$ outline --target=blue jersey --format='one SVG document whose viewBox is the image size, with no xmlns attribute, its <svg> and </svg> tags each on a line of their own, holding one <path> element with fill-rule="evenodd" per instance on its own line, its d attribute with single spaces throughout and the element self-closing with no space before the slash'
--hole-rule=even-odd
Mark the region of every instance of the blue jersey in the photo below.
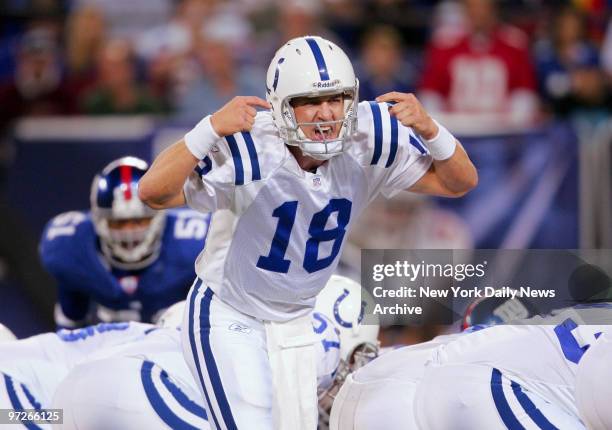
<svg viewBox="0 0 612 430">
<path fill-rule="evenodd" d="M 165 308 L 185 298 L 195 277 L 194 262 L 198 254 L 203 248 L 208 230 L 210 215 L 202 215 L 190 210 L 171 210 L 167 212 L 159 257 L 147 267 L 137 270 L 123 270 L 112 267 L 100 251 L 99 242 L 90 214 L 86 212 L 68 212 L 57 216 L 48 223 L 43 233 L 40 249 L 43 265 L 55 278 L 58 284 L 58 304 L 56 308 L 56 322 L 59 326 L 74 327 L 86 323 L 93 311 L 98 319 L 105 322 L 128 320 L 154 322 Z"/>
</svg>

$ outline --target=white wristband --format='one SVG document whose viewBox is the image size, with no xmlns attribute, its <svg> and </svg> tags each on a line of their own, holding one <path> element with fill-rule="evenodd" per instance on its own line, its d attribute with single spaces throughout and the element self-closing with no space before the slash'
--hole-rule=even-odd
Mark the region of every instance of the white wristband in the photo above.
<svg viewBox="0 0 612 430">
<path fill-rule="evenodd" d="M 215 131 L 211 123 L 211 115 L 208 115 L 203 119 L 190 131 L 184 136 L 184 140 L 188 149 L 198 160 L 202 160 L 211 150 L 220 137 Z"/>
<path fill-rule="evenodd" d="M 456 146 L 456 138 L 443 126 L 434 119 L 434 121 L 438 127 L 438 132 L 435 137 L 429 140 L 424 139 L 424 142 L 434 160 L 445 160 L 449 158 L 454 154 Z"/>
</svg>

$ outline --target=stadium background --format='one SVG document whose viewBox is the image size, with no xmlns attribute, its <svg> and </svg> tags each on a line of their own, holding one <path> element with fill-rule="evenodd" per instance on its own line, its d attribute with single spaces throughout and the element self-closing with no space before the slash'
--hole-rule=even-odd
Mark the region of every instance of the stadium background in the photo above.
<svg viewBox="0 0 612 430">
<path fill-rule="evenodd" d="M 524 74 L 522 87 L 537 102 L 508 108 L 512 94 L 502 92 L 485 106 L 463 106 L 427 97 L 427 91 L 448 87 L 451 77 L 438 76 L 434 57 L 445 43 L 470 34 L 473 19 L 488 19 L 473 12 L 487 10 L 491 0 L 446 1 L 394 0 L 215 0 L 5 0 L 0 7 L 0 320 L 20 337 L 53 329 L 54 282 L 40 266 L 36 247 L 45 222 L 62 211 L 88 209 L 91 177 L 111 159 L 130 154 L 150 160 L 167 145 L 177 140 L 204 115 L 214 111 L 235 95 L 265 95 L 265 69 L 275 50 L 290 37 L 315 33 L 339 42 L 354 62 L 361 85 L 361 101 L 390 90 L 416 92 L 440 121 L 459 137 L 479 170 L 480 183 L 477 189 L 461 200 L 438 200 L 404 194 L 390 201 L 377 201 L 360 220 L 345 249 L 340 270 L 358 277 L 359 248 L 612 248 L 612 115 L 612 21 L 610 0 L 544 1 L 497 1 L 498 28 L 512 32 L 526 56 L 513 59 L 512 67 L 488 82 Z M 498 90 L 484 85 L 477 71 L 467 68 L 465 99 L 477 101 Z M 387 331 L 389 341 L 416 342 L 432 335 L 426 330 L 410 329 L 399 332 Z M 473 10 L 465 14 L 464 3 Z"/>
</svg>

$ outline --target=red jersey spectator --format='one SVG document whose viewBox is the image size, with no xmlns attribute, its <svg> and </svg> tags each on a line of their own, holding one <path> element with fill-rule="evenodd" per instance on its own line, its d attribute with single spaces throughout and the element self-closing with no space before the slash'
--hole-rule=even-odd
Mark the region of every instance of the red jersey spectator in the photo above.
<svg viewBox="0 0 612 430">
<path fill-rule="evenodd" d="M 420 89 L 422 99 L 429 109 L 464 114 L 501 114 L 514 121 L 524 122 L 533 119 L 537 108 L 536 87 L 536 80 L 529 53 L 527 37 L 517 29 L 498 22 L 494 0 L 463 0 L 468 26 L 465 33 L 458 35 L 450 35 L 446 32 L 435 33 L 429 47 Z"/>
</svg>

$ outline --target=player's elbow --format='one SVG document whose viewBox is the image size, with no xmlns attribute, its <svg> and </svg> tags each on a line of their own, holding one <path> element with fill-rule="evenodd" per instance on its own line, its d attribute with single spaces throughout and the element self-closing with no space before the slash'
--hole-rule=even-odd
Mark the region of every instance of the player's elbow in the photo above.
<svg viewBox="0 0 612 430">
<path fill-rule="evenodd" d="M 478 186 L 479 179 L 477 170 L 472 166 L 472 168 L 466 176 L 464 183 L 464 188 L 465 194 L 472 190 Z"/>
<path fill-rule="evenodd" d="M 457 198 L 464 196 L 472 190 L 477 187 L 479 181 L 478 174 L 475 168 L 474 168 L 462 176 L 461 180 L 454 182 L 452 189 L 449 189 L 450 193 L 449 193 L 448 197 Z"/>
<path fill-rule="evenodd" d="M 146 180 L 146 177 L 143 177 L 140 181 L 138 185 L 138 198 L 145 204 L 153 209 L 165 209 L 165 204 L 164 206 L 165 201 L 164 196 L 160 194 L 159 189 L 151 184 L 151 182 Z"/>
</svg>

